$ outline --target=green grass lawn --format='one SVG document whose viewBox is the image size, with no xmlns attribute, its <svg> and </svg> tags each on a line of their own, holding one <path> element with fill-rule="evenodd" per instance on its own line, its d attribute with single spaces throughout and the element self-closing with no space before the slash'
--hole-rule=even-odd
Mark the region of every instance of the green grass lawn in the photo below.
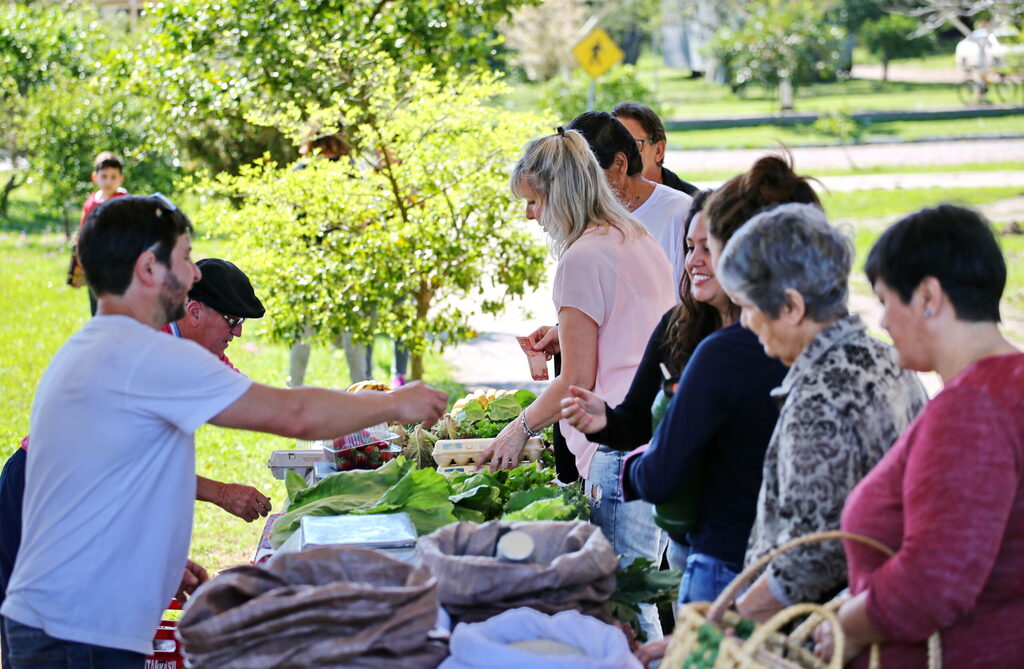
<svg viewBox="0 0 1024 669">
<path fill-rule="evenodd" d="M 988 188 L 875 189 L 848 192 L 820 193 L 822 201 L 830 220 L 893 218 L 892 222 L 904 214 L 926 207 L 946 202 L 969 206 L 977 206 L 1024 195 L 1024 187 L 992 187 Z"/>
<path fill-rule="evenodd" d="M 726 116 L 772 114 L 778 110 L 778 99 L 776 90 L 752 85 L 734 93 L 729 86 L 690 77 L 690 71 L 663 66 L 649 54 L 644 54 L 637 65 L 637 77 L 654 95 L 654 105 L 658 107 L 664 119 L 690 119 Z M 919 110 L 962 106 L 953 85 L 941 83 L 884 82 L 865 79 L 848 79 L 807 85 L 797 89 L 794 104 L 796 111 L 822 111 Z M 501 98 L 500 103 L 510 109 L 535 110 L 542 104 L 542 85 L 530 82 L 515 83 L 513 92 Z"/>
<path fill-rule="evenodd" d="M 0 443 L 4 460 L 18 445 L 28 431 L 30 409 L 36 384 L 52 356 L 68 337 L 80 328 L 89 316 L 87 293 L 64 285 L 68 251 L 62 234 L 42 233 L 0 232 L 0 394 L 5 398 L 0 407 Z M 272 450 L 294 448 L 294 440 L 206 426 L 197 433 L 197 473 L 214 479 L 256 486 L 273 499 L 275 510 L 284 499 L 284 485 L 273 478 L 265 464 Z M 247 561 L 252 557 L 264 521 L 248 524 L 210 504 L 197 503 L 191 556 L 214 571 Z M 227 353 L 237 368 L 259 382 L 283 386 L 287 372 L 288 351 L 284 345 L 267 343 L 251 332 L 252 325 L 247 323 L 243 337 L 232 344 Z M 308 384 L 345 388 L 350 382 L 343 352 L 314 347 L 306 380 Z M 457 399 L 465 390 L 449 381 L 450 371 L 437 353 L 429 353 L 425 362 L 427 379 L 449 389 Z M 390 379 L 391 342 L 379 338 L 375 343 L 376 379 Z M 212 246 L 202 240 L 195 241 L 196 257 L 207 256 Z M 47 227 L 46 216 L 30 220 Z M 145 457 L 144 445 L 140 445 L 140 457 Z"/>
</svg>

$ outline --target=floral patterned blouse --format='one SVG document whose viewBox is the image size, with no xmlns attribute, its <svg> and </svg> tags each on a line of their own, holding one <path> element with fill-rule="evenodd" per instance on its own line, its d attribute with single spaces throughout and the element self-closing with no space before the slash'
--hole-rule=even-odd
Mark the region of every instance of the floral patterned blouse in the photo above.
<svg viewBox="0 0 1024 669">
<path fill-rule="evenodd" d="M 756 519 L 749 540 L 745 562 L 750 563 L 784 542 L 813 532 L 839 529 L 843 505 L 850 491 L 877 463 L 923 407 L 928 397 L 916 375 L 899 367 L 894 348 L 870 336 L 860 315 L 848 315 L 827 326 L 800 354 L 781 384 L 771 395 L 781 402 L 780 416 L 766 453 Z M 847 572 L 843 548 L 839 540 L 800 547 L 774 559 L 769 566 L 768 584 L 774 596 L 784 604 L 827 599 L 846 586 Z"/>
</svg>

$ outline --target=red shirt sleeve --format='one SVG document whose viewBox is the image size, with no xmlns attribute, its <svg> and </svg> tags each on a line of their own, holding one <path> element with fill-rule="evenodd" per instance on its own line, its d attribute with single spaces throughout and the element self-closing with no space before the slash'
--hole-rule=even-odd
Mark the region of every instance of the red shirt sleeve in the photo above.
<svg viewBox="0 0 1024 669">
<path fill-rule="evenodd" d="M 988 580 L 1000 549 L 1020 482 L 1019 438 L 1007 409 L 984 392 L 966 386 L 941 392 L 927 409 L 909 446 L 903 478 L 904 539 L 896 555 L 887 561 L 868 578 L 867 615 L 888 638 L 905 641 L 922 641 L 937 629 L 947 627 L 974 608 L 975 602 Z"/>
</svg>

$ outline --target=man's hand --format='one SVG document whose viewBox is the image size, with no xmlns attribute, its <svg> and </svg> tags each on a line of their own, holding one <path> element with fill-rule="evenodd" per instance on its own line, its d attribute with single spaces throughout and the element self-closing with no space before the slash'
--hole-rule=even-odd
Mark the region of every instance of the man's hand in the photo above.
<svg viewBox="0 0 1024 669">
<path fill-rule="evenodd" d="M 432 388 L 419 380 L 405 385 L 391 392 L 397 402 L 395 419 L 403 424 L 420 423 L 425 427 L 430 427 L 442 416 L 447 407 L 448 393 L 444 391 Z"/>
<path fill-rule="evenodd" d="M 201 585 L 210 579 L 206 570 L 201 566 L 191 560 L 187 560 L 186 567 L 178 590 L 174 597 L 180 604 L 184 605 L 193 592 Z"/>
<path fill-rule="evenodd" d="M 558 325 L 554 326 L 540 326 L 527 337 L 533 344 L 533 350 L 540 352 L 544 352 L 548 361 L 555 355 L 560 353 L 560 346 Z"/>
<path fill-rule="evenodd" d="M 254 487 L 232 483 L 221 483 L 221 491 L 219 497 L 215 503 L 224 510 L 248 522 L 255 520 L 260 517 L 266 517 L 271 509 L 271 500 Z"/>
<path fill-rule="evenodd" d="M 489 472 L 494 472 L 499 469 L 513 469 L 520 464 L 522 452 L 527 440 L 526 436 L 517 417 L 505 427 L 476 461 L 478 469 L 482 469 L 485 463 L 490 462 Z"/>
<path fill-rule="evenodd" d="M 574 428 L 585 434 L 591 434 L 601 431 L 607 426 L 606 403 L 595 393 L 577 386 L 570 386 L 569 391 L 570 395 L 561 400 L 561 410 L 562 416 Z"/>
</svg>

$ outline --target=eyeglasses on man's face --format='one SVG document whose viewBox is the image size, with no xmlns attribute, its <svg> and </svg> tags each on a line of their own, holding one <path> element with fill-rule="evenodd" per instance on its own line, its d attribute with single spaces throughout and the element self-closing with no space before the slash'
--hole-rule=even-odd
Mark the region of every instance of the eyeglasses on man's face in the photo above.
<svg viewBox="0 0 1024 669">
<path fill-rule="evenodd" d="M 644 143 L 649 143 L 653 145 L 656 142 L 650 138 L 634 138 L 637 145 L 638 151 L 642 152 L 644 147 Z"/>
<path fill-rule="evenodd" d="M 234 329 L 234 328 L 243 324 L 246 319 L 243 317 L 235 317 L 229 316 L 225 314 L 219 314 L 229 326 L 230 329 Z"/>
</svg>

